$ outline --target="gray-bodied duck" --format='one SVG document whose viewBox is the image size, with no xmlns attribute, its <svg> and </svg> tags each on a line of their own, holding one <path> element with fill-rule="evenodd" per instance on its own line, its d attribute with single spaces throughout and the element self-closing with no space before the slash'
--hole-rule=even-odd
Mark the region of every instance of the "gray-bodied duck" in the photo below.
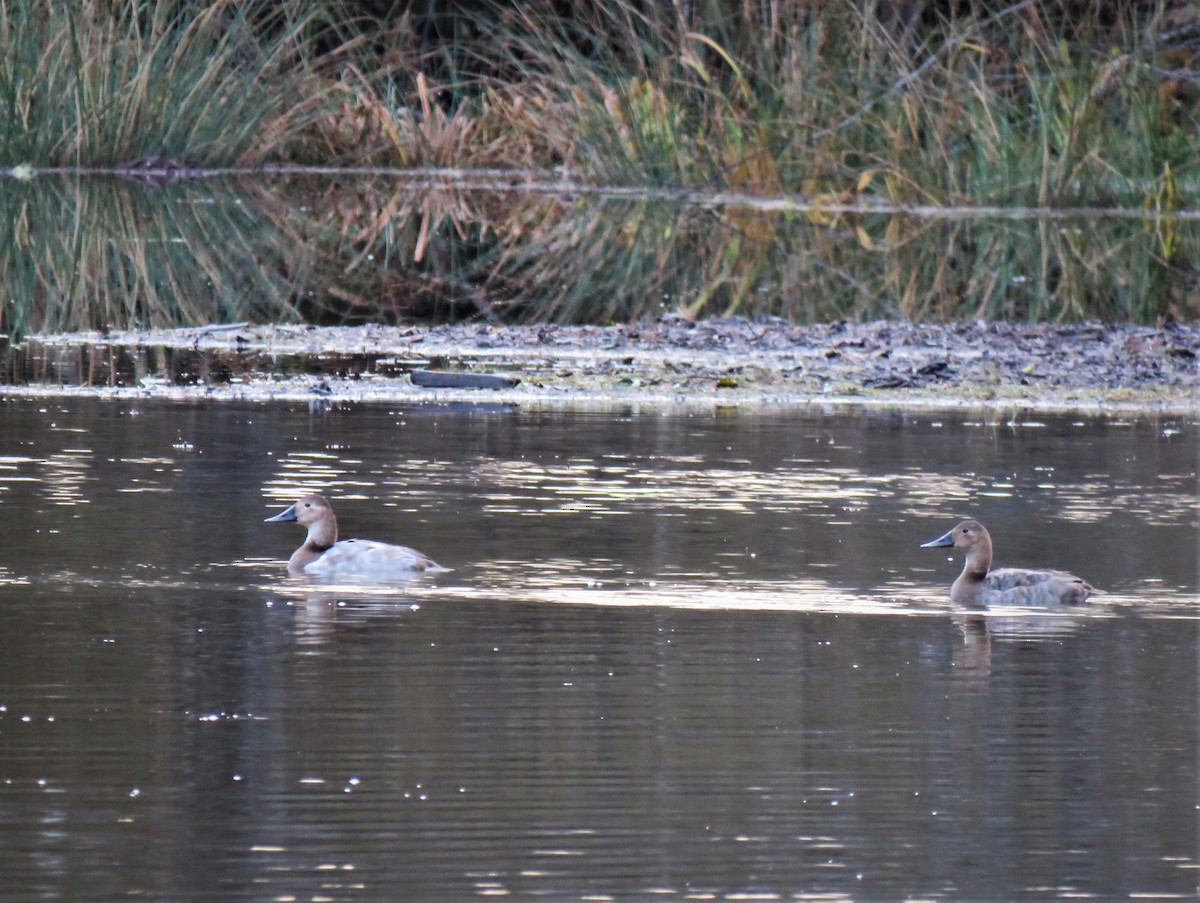
<svg viewBox="0 0 1200 903">
<path fill-rule="evenodd" d="M 1061 604 L 1075 605 L 1084 603 L 1090 595 L 1101 592 L 1082 579 L 1063 571 L 1014 568 L 991 569 L 993 550 L 990 534 L 979 521 L 966 520 L 936 539 L 921 544 L 922 548 L 954 547 L 965 551 L 966 557 L 963 571 L 951 586 L 950 600 L 958 605 L 987 606 L 999 604 L 1037 606 Z"/>
<path fill-rule="evenodd" d="M 407 547 L 369 540 L 352 539 L 339 541 L 336 518 L 329 502 L 323 496 L 311 495 L 300 499 L 279 514 L 266 518 L 264 522 L 295 522 L 307 528 L 307 538 L 288 560 L 288 575 L 332 578 L 359 577 L 374 580 L 409 577 L 421 573 L 434 573 L 447 570 L 422 553 Z"/>
</svg>

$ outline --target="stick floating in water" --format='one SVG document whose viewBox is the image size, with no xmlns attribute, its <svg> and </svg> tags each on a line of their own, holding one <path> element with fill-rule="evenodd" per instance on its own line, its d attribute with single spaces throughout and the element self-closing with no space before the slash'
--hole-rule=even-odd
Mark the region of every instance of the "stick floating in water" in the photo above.
<svg viewBox="0 0 1200 903">
<path fill-rule="evenodd" d="M 456 388 L 493 389 L 512 388 L 519 384 L 520 380 L 514 377 L 470 373 L 421 370 L 413 370 L 410 375 L 413 385 L 431 388 Z"/>
</svg>

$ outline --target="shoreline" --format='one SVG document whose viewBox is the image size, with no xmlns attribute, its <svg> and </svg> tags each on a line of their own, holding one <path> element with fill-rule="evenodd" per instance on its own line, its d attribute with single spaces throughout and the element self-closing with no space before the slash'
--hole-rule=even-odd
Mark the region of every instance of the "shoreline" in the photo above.
<svg viewBox="0 0 1200 903">
<path fill-rule="evenodd" d="M 924 324 L 890 321 L 793 326 L 776 319 L 718 318 L 696 323 L 668 315 L 656 321 L 617 326 L 494 325 L 321 327 L 228 325 L 180 329 L 33 336 L 14 350 L 59 379 L 32 377 L 22 384 L 0 386 L 0 398 L 12 397 L 312 402 L 483 403 L 582 408 L 639 405 L 654 408 L 807 408 L 829 406 L 881 409 L 1017 409 L 1098 415 L 1139 413 L 1200 417 L 1200 325 L 1170 322 L 1158 328 L 1098 323 L 1026 325 L 995 322 Z M 408 375 L 415 369 L 494 374 L 519 378 L 517 387 L 496 389 L 434 389 L 415 386 Z M 88 375 L 73 382 L 62 375 L 73 367 Z"/>
</svg>

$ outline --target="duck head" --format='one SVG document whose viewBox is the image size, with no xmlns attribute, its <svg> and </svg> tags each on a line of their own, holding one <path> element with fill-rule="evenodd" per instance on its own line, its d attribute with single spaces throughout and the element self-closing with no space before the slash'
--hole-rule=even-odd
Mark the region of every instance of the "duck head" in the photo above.
<svg viewBox="0 0 1200 903">
<path fill-rule="evenodd" d="M 323 496 L 311 495 L 302 498 L 283 511 L 271 517 L 266 518 L 263 522 L 296 522 L 308 530 L 306 545 L 312 551 L 320 551 L 331 547 L 337 540 L 337 524 L 331 505 Z"/>
<path fill-rule="evenodd" d="M 921 544 L 921 548 L 951 547 L 966 551 L 966 564 L 965 573 L 985 575 L 990 567 L 992 559 L 992 545 L 989 533 L 979 521 L 969 520 L 960 523 L 942 536 Z"/>
<path fill-rule="evenodd" d="M 283 511 L 273 516 L 266 518 L 263 522 L 296 522 L 305 527 L 321 519 L 332 516 L 332 507 L 323 496 L 311 495 L 302 498 Z"/>
</svg>

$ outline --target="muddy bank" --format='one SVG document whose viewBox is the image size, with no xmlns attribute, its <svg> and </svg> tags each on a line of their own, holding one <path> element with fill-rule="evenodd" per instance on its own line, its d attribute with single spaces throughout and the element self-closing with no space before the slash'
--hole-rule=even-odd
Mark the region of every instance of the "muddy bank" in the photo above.
<svg viewBox="0 0 1200 903">
<path fill-rule="evenodd" d="M 1130 410 L 1200 414 L 1200 325 L 1170 322 L 1157 328 L 1103 324 L 1031 325 L 986 322 L 940 325 L 882 322 L 793 326 L 778 320 L 717 319 L 695 323 L 668 316 L 656 322 L 600 327 L 458 325 L 385 327 L 229 326 L 145 332 L 82 333 L 36 337 L 8 352 L 0 394 L 72 395 L 355 400 L 477 400 L 559 404 L 630 402 L 721 405 L 757 404 L 796 405 L 829 402 L 881 405 L 1017 406 L 1043 409 Z M 412 370 L 500 374 L 520 379 L 516 386 L 497 390 L 414 386 Z"/>
</svg>

